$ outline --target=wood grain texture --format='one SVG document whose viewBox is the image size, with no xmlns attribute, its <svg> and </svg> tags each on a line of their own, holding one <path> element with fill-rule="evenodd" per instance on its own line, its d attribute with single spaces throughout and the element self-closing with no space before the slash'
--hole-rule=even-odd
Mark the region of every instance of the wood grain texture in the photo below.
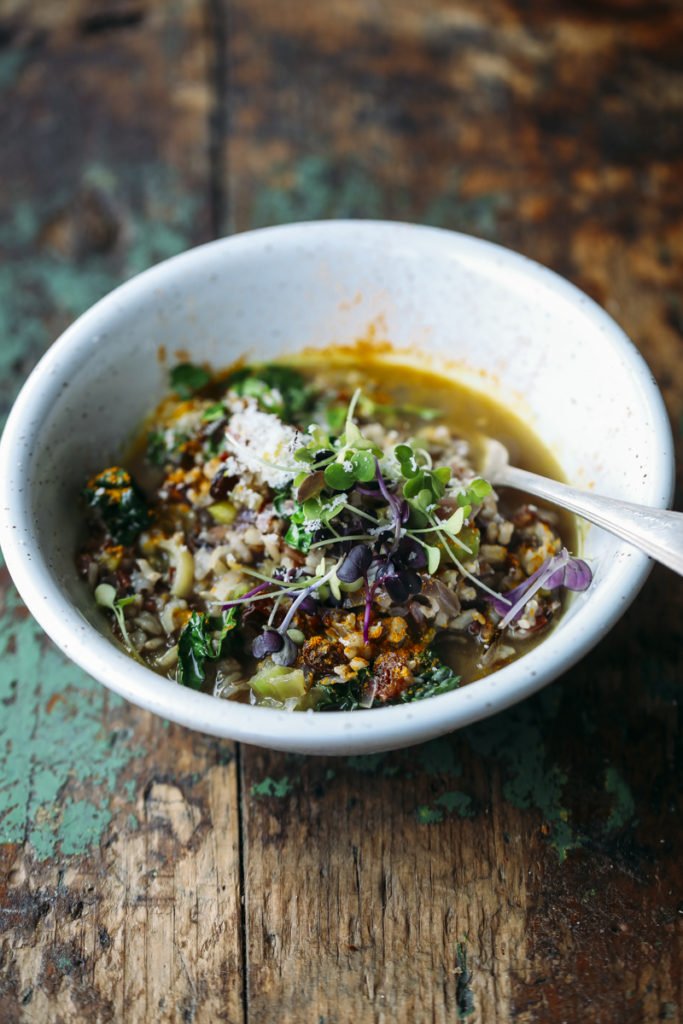
<svg viewBox="0 0 683 1024">
<path fill-rule="evenodd" d="M 257 1019 L 381 1022 L 390 1020 L 571 1021 L 621 1022 L 680 1018 L 681 990 L 680 919 L 672 901 L 683 889 L 678 859 L 680 791 L 681 582 L 657 570 L 638 603 L 598 650 L 544 694 L 455 738 L 386 759 L 294 763 L 284 755 L 242 751 L 245 804 L 245 872 L 248 1004 Z M 524 3 L 272 5 L 260 1 L 231 3 L 229 45 L 231 112 L 226 141 L 233 228 L 330 215 L 405 218 L 466 231 L 501 242 L 549 265 L 589 292 L 617 318 L 646 356 L 664 393 L 677 436 L 683 398 L 678 308 L 683 252 L 683 209 L 677 183 L 683 173 L 681 56 L 683 23 L 678 5 Z"/>
<path fill-rule="evenodd" d="M 212 104 L 210 73 L 213 58 L 204 5 L 188 0 L 170 5 L 152 0 L 132 6 L 111 1 L 95 8 L 84 0 L 62 4 L 17 4 L 4 0 L 0 8 L 3 62 L 0 66 L 0 164 L 2 168 L 0 255 L 0 279 L 2 346 L 0 362 L 0 415 L 5 414 L 18 384 L 52 340 L 79 314 L 122 281 L 158 261 L 208 238 L 211 220 L 209 120 Z"/>
<path fill-rule="evenodd" d="M 3 575 L 0 602 L 0 1020 L 56 1024 L 109 1021 L 353 1024 L 422 1022 L 648 1024 L 683 1017 L 680 706 L 683 586 L 657 568 L 636 602 L 597 650 L 545 691 L 490 720 L 412 750 L 361 758 L 301 758 L 218 742 L 169 725 L 121 702 L 72 667 L 39 634 Z M 5 409 L 24 375 L 55 334 L 85 307 L 131 273 L 209 236 L 217 224 L 225 231 L 311 217 L 372 216 L 409 219 L 467 231 L 511 246 L 567 275 L 608 308 L 646 356 L 665 395 L 680 454 L 683 387 L 681 358 L 683 19 L 675 0 L 459 0 L 395 0 L 268 3 L 264 0 L 154 0 L 25 4 L 0 0 L 0 371 L 0 399 Z"/>
<path fill-rule="evenodd" d="M 238 799 L 234 747 L 187 733 L 110 696 L 56 653 L 25 614 L 4 574 L 2 581 L 2 694 L 2 910 L 0 914 L 0 1019 L 7 1022 L 242 1021 L 243 1015 Z M 1 66 L 0 138 L 2 171 L 0 255 L 2 401 L 5 409 L 23 376 L 60 329 L 102 295 L 131 274 L 208 237 L 212 214 L 209 131 L 212 49 L 205 4 L 186 2 L 170 4 L 1 4 Z"/>
</svg>

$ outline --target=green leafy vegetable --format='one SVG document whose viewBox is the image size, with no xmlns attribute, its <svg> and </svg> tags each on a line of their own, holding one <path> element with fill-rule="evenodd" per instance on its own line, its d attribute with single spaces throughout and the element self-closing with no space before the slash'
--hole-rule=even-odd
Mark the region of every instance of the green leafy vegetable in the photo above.
<svg viewBox="0 0 683 1024">
<path fill-rule="evenodd" d="M 307 530 L 305 525 L 306 517 L 302 505 L 295 505 L 291 511 L 286 511 L 284 507 L 289 496 L 287 492 L 282 492 L 275 497 L 273 502 L 275 509 L 280 517 L 289 520 L 289 525 L 284 537 L 286 543 L 292 547 L 305 553 L 309 550 L 313 537 L 313 531 Z"/>
<path fill-rule="evenodd" d="M 177 680 L 180 684 L 200 690 L 206 679 L 205 661 L 216 661 L 227 654 L 233 638 L 231 634 L 238 624 L 238 608 L 231 607 L 218 616 L 211 616 L 205 613 L 193 612 L 181 634 L 178 643 L 178 657 Z"/>
<path fill-rule="evenodd" d="M 260 406 L 266 411 L 280 416 L 287 423 L 298 423 L 303 413 L 310 408 L 312 392 L 302 375 L 292 368 L 275 364 L 249 365 L 235 372 L 227 379 L 228 386 L 239 395 L 255 398 Z"/>
<path fill-rule="evenodd" d="M 94 596 L 97 604 L 112 611 L 115 617 L 125 645 L 129 652 L 138 661 L 145 664 L 130 639 L 128 632 L 123 609 L 135 600 L 135 595 L 116 599 L 116 590 L 111 584 L 101 583 L 95 589 Z"/>
<path fill-rule="evenodd" d="M 119 467 L 109 467 L 92 478 L 83 490 L 83 496 L 88 507 L 96 511 L 102 524 L 116 544 L 131 545 L 140 533 L 149 526 L 152 518 L 144 494 L 127 471 Z"/>
<path fill-rule="evenodd" d="M 437 657 L 428 650 L 421 658 L 420 671 L 412 685 L 399 696 L 399 703 L 405 703 L 417 701 L 448 692 L 458 687 L 460 683 L 461 677 L 457 675 Z"/>
<path fill-rule="evenodd" d="M 363 670 L 348 680 L 336 683 L 326 679 L 320 682 L 311 692 L 311 696 L 317 698 L 315 706 L 316 711 L 351 711 L 359 709 L 368 674 L 367 670 Z"/>
<path fill-rule="evenodd" d="M 422 655 L 413 684 L 397 698 L 385 703 L 394 704 L 414 702 L 451 691 L 459 686 L 461 677 L 457 675 L 435 655 L 428 649 Z M 364 669 L 349 680 L 341 682 L 321 681 L 310 693 L 317 698 L 316 711 L 347 711 L 360 709 L 364 706 L 362 702 L 363 695 L 373 671 Z M 379 707 L 381 702 L 375 698 L 371 707 Z"/>
<path fill-rule="evenodd" d="M 172 368 L 170 374 L 170 380 L 171 386 L 181 399 L 189 399 L 196 392 L 210 382 L 212 374 L 204 368 L 190 363 L 181 363 Z"/>
<path fill-rule="evenodd" d="M 169 462 L 176 463 L 180 461 L 183 446 L 189 438 L 184 434 L 176 434 L 171 431 L 157 431 L 148 433 L 147 439 L 146 458 L 154 465 L 162 467 Z"/>
</svg>

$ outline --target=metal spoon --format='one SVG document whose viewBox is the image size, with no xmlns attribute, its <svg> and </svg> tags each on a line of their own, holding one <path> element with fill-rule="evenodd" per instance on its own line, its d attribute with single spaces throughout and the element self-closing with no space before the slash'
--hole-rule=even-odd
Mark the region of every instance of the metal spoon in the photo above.
<svg viewBox="0 0 683 1024">
<path fill-rule="evenodd" d="M 683 575 L 683 513 L 646 507 L 586 492 L 510 465 L 507 448 L 499 442 L 489 438 L 487 442 L 483 475 L 494 485 L 508 486 L 534 495 L 569 510 L 627 541 L 664 565 Z"/>
</svg>

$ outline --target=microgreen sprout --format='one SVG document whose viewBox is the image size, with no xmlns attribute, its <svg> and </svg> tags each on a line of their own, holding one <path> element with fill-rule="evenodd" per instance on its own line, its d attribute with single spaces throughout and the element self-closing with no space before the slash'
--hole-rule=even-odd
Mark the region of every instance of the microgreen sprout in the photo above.
<svg viewBox="0 0 683 1024">
<path fill-rule="evenodd" d="M 124 608 L 136 600 L 134 595 L 116 599 L 116 590 L 111 584 L 101 583 L 95 589 L 94 594 L 96 603 L 101 607 L 108 609 L 113 612 L 120 630 L 124 644 L 131 655 L 140 663 L 145 664 L 134 646 L 129 636 L 125 619 Z"/>
<path fill-rule="evenodd" d="M 294 664 L 298 655 L 298 648 L 305 638 L 298 630 L 289 629 L 295 614 L 308 598 L 327 583 L 335 597 L 340 598 L 339 581 L 336 574 L 343 562 L 342 558 L 327 571 L 324 557 L 317 567 L 316 577 L 306 579 L 307 585 L 297 593 L 280 625 L 276 629 L 269 623 L 253 642 L 252 651 L 255 658 L 260 659 L 269 655 L 275 665 L 289 667 Z"/>
<path fill-rule="evenodd" d="M 583 560 L 571 557 L 565 547 L 558 554 L 545 560 L 539 568 L 520 585 L 493 600 L 493 607 L 503 617 L 498 627 L 501 630 L 520 618 L 528 601 L 541 589 L 552 590 L 562 586 L 570 590 L 581 591 L 587 589 L 593 579 L 590 568 Z"/>
</svg>

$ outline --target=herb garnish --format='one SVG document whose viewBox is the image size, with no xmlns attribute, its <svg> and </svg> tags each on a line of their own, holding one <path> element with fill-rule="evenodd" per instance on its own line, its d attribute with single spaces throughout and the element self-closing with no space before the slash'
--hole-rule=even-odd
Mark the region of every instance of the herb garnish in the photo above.
<svg viewBox="0 0 683 1024">
<path fill-rule="evenodd" d="M 116 590 L 111 584 L 101 583 L 95 589 L 94 595 L 96 603 L 101 607 L 106 608 L 113 612 L 119 628 L 125 646 L 135 659 L 144 664 L 142 659 L 133 644 L 128 633 L 123 609 L 136 600 L 134 595 L 124 597 L 116 599 Z"/>
</svg>

